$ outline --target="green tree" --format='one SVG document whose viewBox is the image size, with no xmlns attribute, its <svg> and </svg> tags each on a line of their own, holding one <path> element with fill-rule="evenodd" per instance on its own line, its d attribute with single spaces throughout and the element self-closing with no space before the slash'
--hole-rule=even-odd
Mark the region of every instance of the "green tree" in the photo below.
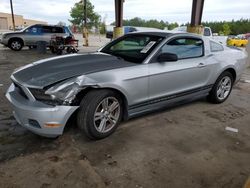
<svg viewBox="0 0 250 188">
<path fill-rule="evenodd" d="M 71 9 L 70 13 L 71 19 L 68 20 L 73 24 L 77 26 L 82 27 L 84 19 L 84 7 L 82 1 L 79 2 L 74 4 L 74 5 Z M 94 7 L 89 0 L 87 0 L 87 26 L 89 29 L 93 27 L 98 27 L 100 23 L 100 15 L 94 11 Z"/>
<path fill-rule="evenodd" d="M 176 23 L 172 23 L 168 25 L 168 30 L 171 30 L 179 26 L 178 23 L 174 22 Z"/>
<path fill-rule="evenodd" d="M 233 34 L 231 35 L 236 35 L 241 34 L 250 33 L 250 19 L 239 19 L 241 20 L 224 21 L 206 22 L 202 22 L 202 26 L 206 26 L 211 28 L 213 33 L 218 33 L 226 35 Z M 123 23 L 124 26 L 129 26 L 148 27 L 153 27 L 157 28 L 162 29 L 166 27 L 170 30 L 174 29 L 174 28 L 178 27 L 178 23 L 170 23 L 166 21 L 150 20 L 145 20 L 141 18 L 137 17 L 128 20 L 124 20 Z M 181 24 L 181 26 L 187 25 L 190 23 L 184 23 L 186 24 Z M 111 24 L 115 26 L 115 22 Z"/>
<path fill-rule="evenodd" d="M 100 34 L 105 34 L 106 32 L 106 26 L 105 22 L 102 22 L 100 25 Z"/>
<path fill-rule="evenodd" d="M 228 36 L 231 32 L 231 31 L 230 27 L 228 23 L 224 23 L 222 27 L 223 27 L 223 32 L 225 36 Z"/>
<path fill-rule="evenodd" d="M 152 20 L 145 20 L 141 18 L 137 17 L 127 20 L 123 20 L 123 25 L 126 26 L 144 27 L 147 27 L 163 29 L 166 27 L 168 27 L 169 23 L 168 22 L 164 22 L 162 19 L 161 21 L 150 19 Z M 115 22 L 114 22 L 110 25 L 115 25 Z"/>
<path fill-rule="evenodd" d="M 225 35 L 223 31 L 219 31 L 219 33 L 218 33 L 220 36 Z"/>
<path fill-rule="evenodd" d="M 248 33 L 250 32 L 250 19 L 241 19 L 239 20 L 234 20 L 225 22 L 220 21 L 212 22 L 203 22 L 202 25 L 205 26 L 210 27 L 214 33 L 219 33 L 220 31 L 224 33 L 224 29 L 223 26 L 224 24 L 228 24 L 231 32 L 229 33 L 235 35 L 241 34 Z"/>
</svg>

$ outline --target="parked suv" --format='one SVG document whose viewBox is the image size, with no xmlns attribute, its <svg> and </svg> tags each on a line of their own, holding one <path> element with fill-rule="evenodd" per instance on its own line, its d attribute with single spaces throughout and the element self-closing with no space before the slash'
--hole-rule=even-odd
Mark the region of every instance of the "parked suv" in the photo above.
<svg viewBox="0 0 250 188">
<path fill-rule="evenodd" d="M 37 24 L 28 27 L 20 31 L 4 33 L 0 38 L 0 43 L 1 43 L 6 46 L 13 50 L 17 51 L 22 50 L 23 46 L 27 46 L 31 48 L 36 46 L 38 41 L 46 41 L 48 46 L 49 46 L 51 38 L 53 35 L 60 36 L 64 37 L 73 36 L 73 35 L 69 28 L 64 26 L 57 26 L 45 25 Z"/>
</svg>

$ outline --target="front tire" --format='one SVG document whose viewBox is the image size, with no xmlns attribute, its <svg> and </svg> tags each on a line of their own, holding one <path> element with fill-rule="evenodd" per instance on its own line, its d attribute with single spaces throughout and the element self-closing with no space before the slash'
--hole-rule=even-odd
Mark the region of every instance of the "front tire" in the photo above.
<svg viewBox="0 0 250 188">
<path fill-rule="evenodd" d="M 110 90 L 93 90 L 86 94 L 86 96 L 82 99 L 79 110 L 77 116 L 77 124 L 80 129 L 83 130 L 87 137 L 94 140 L 102 139 L 112 134 L 116 129 L 118 125 L 122 118 L 123 110 L 122 105 L 122 101 L 119 95 L 114 92 Z"/>
<path fill-rule="evenodd" d="M 226 71 L 227 72 L 223 72 L 216 81 L 212 89 L 209 94 L 208 99 L 211 102 L 216 104 L 223 103 L 229 96 L 231 92 L 234 80 L 233 77 L 231 73 Z"/>
<path fill-rule="evenodd" d="M 21 39 L 12 39 L 9 44 L 10 49 L 14 50 L 15 51 L 20 51 L 23 47 L 23 43 Z"/>
</svg>

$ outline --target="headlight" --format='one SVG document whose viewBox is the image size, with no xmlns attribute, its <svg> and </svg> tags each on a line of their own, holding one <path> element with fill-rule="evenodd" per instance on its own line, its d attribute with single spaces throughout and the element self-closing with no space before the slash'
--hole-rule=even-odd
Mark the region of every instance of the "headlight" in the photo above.
<svg viewBox="0 0 250 188">
<path fill-rule="evenodd" d="M 43 101 L 44 103 L 56 105 L 57 104 L 61 104 L 68 105 L 72 103 L 78 93 L 82 90 L 87 87 L 88 83 L 92 85 L 93 81 L 94 80 L 89 79 L 84 76 L 80 76 L 78 77 L 61 82 L 53 86 L 46 90 L 29 88 L 31 92 L 37 100 Z"/>
<path fill-rule="evenodd" d="M 47 95 L 51 96 L 52 99 L 58 101 L 62 101 L 63 104 L 68 104 L 72 103 L 72 102 L 79 91 L 83 89 L 85 87 L 82 87 L 85 77 L 83 76 L 82 76 L 62 82 L 61 82 L 45 91 L 45 95 Z"/>
<path fill-rule="evenodd" d="M 29 88 L 30 91 L 35 98 L 40 101 L 50 101 L 54 99 L 49 95 L 45 94 L 45 90 L 41 89 L 39 89 Z"/>
</svg>

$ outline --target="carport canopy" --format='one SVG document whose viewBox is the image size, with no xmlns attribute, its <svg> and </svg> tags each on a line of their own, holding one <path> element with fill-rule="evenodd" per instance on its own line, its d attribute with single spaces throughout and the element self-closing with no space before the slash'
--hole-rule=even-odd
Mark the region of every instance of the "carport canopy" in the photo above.
<svg viewBox="0 0 250 188">
<path fill-rule="evenodd" d="M 191 23 L 189 27 L 188 26 L 188 31 L 191 32 L 196 33 L 200 33 L 202 30 L 201 22 L 202 18 L 203 9 L 205 0 L 193 0 L 191 16 Z M 124 4 L 125 0 L 114 0 L 115 2 L 115 23 L 114 34 L 114 38 L 116 38 L 122 35 L 123 35 L 123 29 L 122 31 L 123 21 L 123 2 Z"/>
</svg>

